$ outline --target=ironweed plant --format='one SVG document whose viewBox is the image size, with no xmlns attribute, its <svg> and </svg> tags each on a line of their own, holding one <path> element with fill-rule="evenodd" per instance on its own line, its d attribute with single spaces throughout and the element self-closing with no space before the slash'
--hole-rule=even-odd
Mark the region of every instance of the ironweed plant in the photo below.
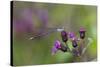
<svg viewBox="0 0 100 67">
<path fill-rule="evenodd" d="M 78 58 L 82 59 L 82 56 L 84 56 L 84 52 L 85 53 L 88 46 L 89 46 L 89 41 L 87 44 L 85 41 L 86 36 L 84 35 L 86 35 L 86 31 L 85 28 L 81 27 L 79 30 L 78 34 L 79 34 L 78 38 L 74 33 L 75 32 L 66 32 L 65 30 L 61 31 L 61 35 L 62 41 L 61 43 L 59 40 L 56 40 L 54 43 L 54 45 L 52 49 L 52 55 L 55 55 L 59 49 L 61 52 L 70 52 L 74 57 L 78 57 Z M 68 43 L 71 42 L 72 49 L 69 45 L 71 45 Z M 70 42 L 68 42 L 68 41 L 69 41 Z M 64 42 L 64 43 L 63 44 L 63 42 Z"/>
</svg>

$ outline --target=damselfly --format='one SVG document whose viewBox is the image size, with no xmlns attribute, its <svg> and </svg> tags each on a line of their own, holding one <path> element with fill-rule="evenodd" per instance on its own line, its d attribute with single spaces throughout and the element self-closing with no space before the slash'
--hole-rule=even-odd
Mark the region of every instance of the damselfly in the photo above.
<svg viewBox="0 0 100 67">
<path fill-rule="evenodd" d="M 40 34 L 30 37 L 29 40 L 33 40 L 37 38 L 45 36 L 55 32 L 60 32 L 64 30 L 66 28 L 63 27 L 61 28 L 46 28 L 47 32 L 44 32 Z"/>
</svg>

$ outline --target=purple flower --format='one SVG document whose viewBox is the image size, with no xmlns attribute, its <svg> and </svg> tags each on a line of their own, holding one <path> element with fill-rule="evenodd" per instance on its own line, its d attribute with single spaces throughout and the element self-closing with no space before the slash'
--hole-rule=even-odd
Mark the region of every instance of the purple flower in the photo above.
<svg viewBox="0 0 100 67">
<path fill-rule="evenodd" d="M 79 31 L 80 35 L 80 38 L 83 39 L 85 38 L 85 32 L 86 32 L 84 28 L 81 27 Z"/>
<path fill-rule="evenodd" d="M 13 26 L 15 34 L 15 36 L 19 37 L 23 37 L 32 36 L 35 34 L 41 34 L 46 32 L 45 28 L 46 29 L 47 28 L 48 18 L 48 11 L 45 9 L 39 9 L 41 8 L 37 9 L 34 9 L 34 10 L 31 8 L 24 8 L 22 9 L 18 9 L 17 13 L 16 14 L 14 14 L 13 22 Z M 36 24 L 40 24 L 39 29 L 38 29 Z M 36 22 L 37 20 L 36 19 L 40 20 L 40 22 Z M 16 15 L 17 14 L 17 17 Z"/>
<path fill-rule="evenodd" d="M 48 11 L 45 9 L 40 9 L 39 11 L 38 9 L 38 14 L 39 18 L 43 23 L 47 23 L 48 21 Z"/>
<path fill-rule="evenodd" d="M 34 31 L 34 22 L 33 24 L 34 20 L 33 22 L 33 16 L 32 18 L 33 13 L 31 9 L 25 8 L 18 11 L 18 17 L 21 17 L 19 18 L 15 18 L 13 19 L 13 23 L 14 31 L 18 33 L 30 33 Z"/>
<path fill-rule="evenodd" d="M 52 55 L 53 55 L 61 48 L 61 44 L 60 41 L 56 40 L 52 49 Z"/>
<path fill-rule="evenodd" d="M 61 34 L 63 42 L 66 42 L 68 39 L 68 33 L 67 35 L 66 31 L 62 31 Z"/>
<path fill-rule="evenodd" d="M 72 45 L 73 47 L 77 47 L 77 40 L 73 32 L 69 32 L 69 38 L 71 38 Z"/>
<path fill-rule="evenodd" d="M 18 21 L 14 21 L 13 25 L 15 26 L 13 26 L 17 34 L 18 32 L 22 33 L 26 33 L 25 32 L 27 33 L 30 32 L 33 32 L 33 26 L 32 22 L 27 22 L 23 20 L 16 20 Z"/>
<path fill-rule="evenodd" d="M 60 41 L 56 40 L 52 49 L 52 55 L 53 55 L 59 50 L 63 51 L 64 52 L 68 51 L 67 50 L 67 47 L 60 43 Z"/>
<path fill-rule="evenodd" d="M 69 38 L 73 39 L 75 36 L 76 35 L 72 32 L 69 32 Z"/>
<path fill-rule="evenodd" d="M 48 16 L 49 18 L 48 14 L 48 10 L 43 8 L 35 8 L 34 13 L 37 17 L 39 21 L 40 27 L 39 25 L 40 30 L 39 28 L 39 34 L 46 33 L 48 31 L 46 31 L 48 24 Z"/>
<path fill-rule="evenodd" d="M 54 45 L 57 49 L 61 48 L 61 44 L 60 41 L 56 40 L 55 44 Z"/>
</svg>

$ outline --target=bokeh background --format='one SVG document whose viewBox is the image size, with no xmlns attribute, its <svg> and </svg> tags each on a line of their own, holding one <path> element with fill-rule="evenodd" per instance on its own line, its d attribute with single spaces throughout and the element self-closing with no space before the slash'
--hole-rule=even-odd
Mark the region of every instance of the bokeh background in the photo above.
<svg viewBox="0 0 100 67">
<path fill-rule="evenodd" d="M 88 5 L 81 5 L 65 4 L 47 3 L 28 2 L 21 1 L 13 1 L 13 7 L 10 8 L 13 8 L 13 29 L 13 65 L 33 65 L 48 64 L 65 63 L 69 63 L 87 61 L 96 61 L 97 59 L 97 8 L 96 6 Z M 52 57 L 51 50 L 54 44 L 55 40 L 59 40 L 62 41 L 60 32 L 56 32 L 55 29 L 57 28 L 61 28 L 64 27 L 67 32 L 71 31 L 76 33 L 74 34 L 78 34 L 79 29 L 80 27 L 84 27 L 86 30 L 86 38 L 88 38 L 92 41 L 91 42 L 84 55 L 81 59 L 75 57 L 70 53 L 68 52 L 64 53 L 60 51 L 59 51 L 54 55 Z M 47 34 L 44 36 L 37 36 L 42 34 L 47 33 L 47 32 L 50 32 L 48 36 Z M 39 37 L 32 39 L 34 40 L 30 40 L 30 37 L 37 37 L 35 36 Z M 55 32 L 51 32 L 50 31 L 55 30 L 54 31 Z"/>
</svg>

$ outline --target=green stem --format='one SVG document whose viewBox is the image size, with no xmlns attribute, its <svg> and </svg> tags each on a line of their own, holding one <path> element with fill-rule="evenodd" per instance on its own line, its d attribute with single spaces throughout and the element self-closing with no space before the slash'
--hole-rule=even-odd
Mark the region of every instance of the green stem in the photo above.
<svg viewBox="0 0 100 67">
<path fill-rule="evenodd" d="M 65 42 L 66 46 L 67 47 L 69 52 L 72 52 L 67 43 L 68 42 Z"/>
</svg>

